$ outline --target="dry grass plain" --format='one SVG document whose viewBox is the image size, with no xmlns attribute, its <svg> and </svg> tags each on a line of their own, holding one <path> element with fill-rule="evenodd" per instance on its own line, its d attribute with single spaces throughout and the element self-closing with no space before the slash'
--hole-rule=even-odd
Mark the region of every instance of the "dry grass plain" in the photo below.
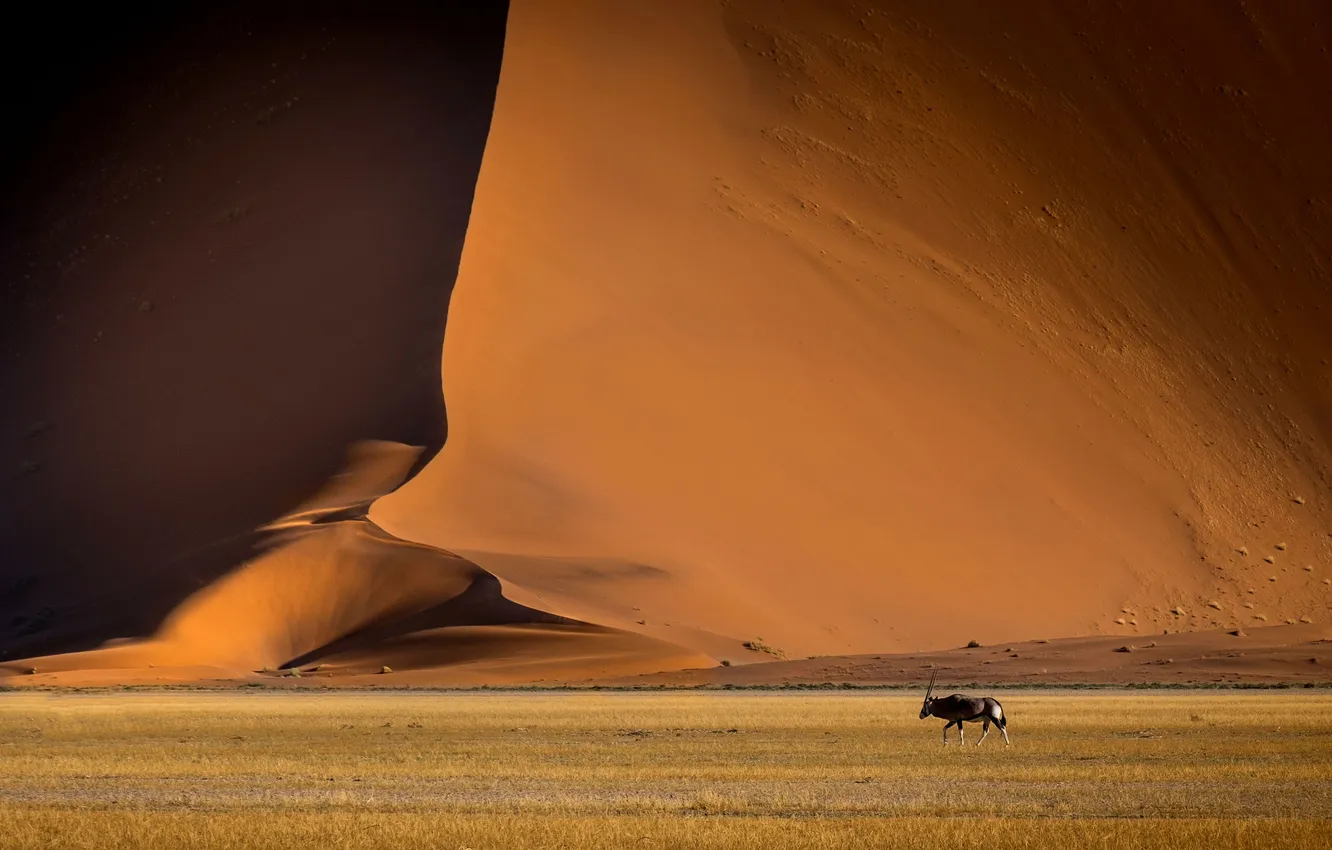
<svg viewBox="0 0 1332 850">
<path fill-rule="evenodd" d="M 940 745 L 940 721 L 918 721 L 919 696 L 891 692 L 829 693 L 740 692 L 580 693 L 161 692 L 0 693 L 0 846 L 7 848 L 528 848 L 1045 847 L 1074 843 L 1090 848 L 1332 847 L 1332 695 L 1324 691 L 1098 694 L 1020 692 L 1003 696 L 1014 744 L 1009 748 L 993 733 L 982 748 Z"/>
</svg>

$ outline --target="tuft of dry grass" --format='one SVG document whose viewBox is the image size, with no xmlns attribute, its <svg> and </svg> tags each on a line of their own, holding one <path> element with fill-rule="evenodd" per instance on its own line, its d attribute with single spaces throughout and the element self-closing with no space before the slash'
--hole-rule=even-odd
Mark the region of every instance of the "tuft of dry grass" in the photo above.
<svg viewBox="0 0 1332 850">
<path fill-rule="evenodd" d="M 714 850 L 770 850 L 779 848 L 904 848 L 943 846 L 955 850 L 1089 846 L 1128 850 L 1312 848 L 1328 846 L 1327 825 L 1311 819 L 1239 821 L 1192 819 L 1081 820 L 996 818 L 793 819 L 762 817 L 729 818 L 701 812 L 691 816 L 525 817 L 516 815 L 500 818 L 432 812 L 409 814 L 334 811 L 308 814 L 289 812 L 267 814 L 259 820 L 236 814 L 176 812 L 100 811 L 68 821 L 55 814 L 23 811 L 6 821 L 9 848 L 59 847 L 63 850 L 140 850 L 154 846 L 187 850 L 281 850 L 330 847 L 375 850 L 573 850 L 609 850 L 632 847 Z M 50 843 L 46 836 L 59 836 L 59 844 Z"/>
<path fill-rule="evenodd" d="M 999 693 L 1015 745 L 1005 748 L 993 734 L 981 748 L 940 745 L 938 720 L 918 721 L 918 693 L 395 693 L 391 692 L 0 694 L 0 820 L 5 848 L 170 846 L 206 850 L 303 846 L 436 848 L 789 847 L 1039 847 L 1070 843 L 1157 850 L 1165 848 L 1327 846 L 1332 830 L 1332 694 L 1315 692 L 1121 694 Z"/>
</svg>

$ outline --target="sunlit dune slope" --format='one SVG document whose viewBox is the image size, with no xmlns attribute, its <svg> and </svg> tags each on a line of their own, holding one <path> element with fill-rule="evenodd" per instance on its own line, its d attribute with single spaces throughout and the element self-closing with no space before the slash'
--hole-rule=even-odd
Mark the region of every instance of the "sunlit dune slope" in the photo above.
<svg viewBox="0 0 1332 850">
<path fill-rule="evenodd" d="M 788 655 L 955 646 L 967 640 L 1143 632 L 1326 617 L 1332 571 L 1332 158 L 1332 17 L 1318 4 L 1177 3 L 689 2 L 514 0 L 497 98 L 442 355 L 450 441 L 422 474 L 372 508 L 371 517 L 394 535 L 455 550 L 502 578 L 524 604 L 705 649 L 747 639 Z"/>
</svg>

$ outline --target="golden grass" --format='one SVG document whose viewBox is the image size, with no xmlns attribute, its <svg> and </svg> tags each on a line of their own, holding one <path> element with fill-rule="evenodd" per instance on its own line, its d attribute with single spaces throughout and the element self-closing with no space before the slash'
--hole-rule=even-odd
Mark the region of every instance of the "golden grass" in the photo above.
<svg viewBox="0 0 1332 850">
<path fill-rule="evenodd" d="M 887 694 L 685 693 L 521 694 L 169 693 L 0 695 L 0 847 L 64 847 L 532 847 L 1041 847 L 1070 843 L 1144 848 L 1325 846 L 1332 844 L 1332 696 L 1320 693 L 1075 695 L 1021 693 L 1003 697 L 1015 746 L 1006 749 L 995 733 L 979 748 L 940 745 L 939 720 L 918 721 L 919 697 Z"/>
</svg>

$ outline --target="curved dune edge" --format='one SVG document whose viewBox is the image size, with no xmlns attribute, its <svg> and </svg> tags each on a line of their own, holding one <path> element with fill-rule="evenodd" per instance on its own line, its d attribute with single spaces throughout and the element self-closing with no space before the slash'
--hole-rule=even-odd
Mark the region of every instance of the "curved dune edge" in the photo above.
<svg viewBox="0 0 1332 850">
<path fill-rule="evenodd" d="M 89 649 L 110 638 L 150 636 L 183 600 L 255 556 L 252 532 L 297 504 L 337 472 L 347 446 L 368 436 L 438 450 L 448 435 L 437 370 L 445 320 L 488 128 L 502 53 L 506 8 L 503 2 L 402 7 L 334 2 L 296 10 L 248 4 L 126 11 L 92 51 L 66 56 L 68 21 L 52 10 L 25 19 L 23 31 L 53 87 L 18 104 L 3 146 L 26 151 L 2 163 L 0 255 L 0 660 Z"/>
<path fill-rule="evenodd" d="M 326 678 L 378 674 L 376 681 L 472 684 L 526 681 L 548 677 L 629 675 L 712 664 L 709 657 L 656 639 L 572 619 L 510 601 L 493 575 L 453 553 L 394 538 L 362 516 L 371 499 L 398 485 L 418 454 L 414 448 L 388 443 L 365 443 L 353 449 L 350 469 L 294 513 L 265 527 L 275 533 L 267 551 L 185 600 L 150 639 L 114 641 L 93 650 L 0 663 L 0 676 L 17 683 L 70 685 L 186 682 L 282 674 L 294 668 Z"/>
<path fill-rule="evenodd" d="M 991 3 L 723 2 L 623 4 L 612 0 L 516 0 L 442 358 L 450 441 L 416 478 L 372 507 L 374 520 L 398 536 L 458 550 L 501 579 L 604 622 L 765 642 L 793 657 L 930 650 L 966 642 L 1105 634 L 1137 636 L 1328 618 L 1332 571 L 1332 309 L 1331 124 L 1322 119 L 1332 64 L 1322 12 L 1300 5 L 1255 14 L 1242 2 L 1126 9 L 1110 4 L 1024 3 L 1021 15 Z M 588 561 L 644 567 L 612 582 L 560 566 Z"/>
<path fill-rule="evenodd" d="M 114 642 L 95 650 L 0 663 L 0 679 L 12 684 L 80 686 L 106 684 L 140 684 L 246 679 L 259 675 L 289 675 L 292 667 L 323 679 L 373 675 L 377 684 L 488 684 L 627 675 L 713 665 L 710 657 L 657 639 L 571 619 L 517 604 L 504 597 L 497 579 L 470 562 L 446 552 L 393 538 L 366 519 L 340 521 L 305 531 L 187 600 L 150 640 Z"/>
</svg>

